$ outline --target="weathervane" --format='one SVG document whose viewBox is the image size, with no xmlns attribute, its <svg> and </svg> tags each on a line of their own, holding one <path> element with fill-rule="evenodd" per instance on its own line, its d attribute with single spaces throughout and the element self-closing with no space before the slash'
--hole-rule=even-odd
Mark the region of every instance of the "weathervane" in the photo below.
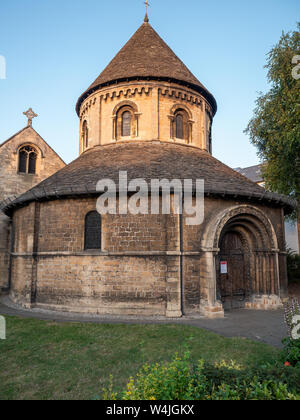
<svg viewBox="0 0 300 420">
<path fill-rule="evenodd" d="M 38 113 L 37 115 L 32 109 L 31 107 L 28 111 L 22 113 L 28 118 L 28 126 L 32 126 L 32 122 L 33 118 L 38 117 Z"/>
<path fill-rule="evenodd" d="M 148 23 L 149 22 L 148 13 L 148 7 L 150 7 L 150 5 L 148 1 L 149 0 L 147 0 L 143 3 L 146 5 L 146 12 L 144 22 Z"/>
</svg>

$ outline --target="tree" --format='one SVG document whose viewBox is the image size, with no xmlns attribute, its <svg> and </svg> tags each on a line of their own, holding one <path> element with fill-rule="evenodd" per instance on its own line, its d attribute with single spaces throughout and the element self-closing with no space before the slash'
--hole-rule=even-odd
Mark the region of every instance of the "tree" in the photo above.
<svg viewBox="0 0 300 420">
<path fill-rule="evenodd" d="M 266 67 L 268 71 L 268 80 L 271 85 L 270 91 L 265 94 L 261 93 L 256 102 L 254 115 L 245 131 L 250 137 L 253 144 L 257 147 L 259 156 L 264 163 L 263 174 L 267 188 L 273 191 L 287 195 L 300 201 L 300 66 L 296 64 L 300 61 L 300 22 L 298 22 L 296 31 L 288 33 L 283 33 L 278 44 L 273 47 L 268 56 Z"/>
</svg>

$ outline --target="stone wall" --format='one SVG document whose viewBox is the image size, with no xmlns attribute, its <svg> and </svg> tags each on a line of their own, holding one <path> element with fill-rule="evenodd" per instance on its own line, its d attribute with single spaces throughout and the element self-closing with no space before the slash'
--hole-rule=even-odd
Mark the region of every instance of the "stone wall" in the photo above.
<svg viewBox="0 0 300 420">
<path fill-rule="evenodd" d="M 8 286 L 8 278 L 9 272 L 8 274 L 9 260 L 9 239 L 10 225 L 10 221 L 8 217 L 6 217 L 0 210 L 0 290 L 2 286 L 3 287 Z"/>
<path fill-rule="evenodd" d="M 132 105 L 135 109 L 135 116 L 137 120 L 137 135 L 132 137 L 132 140 L 157 140 L 171 142 L 181 142 L 185 143 L 188 141 L 171 138 L 171 114 L 174 109 L 184 109 L 188 113 L 190 123 L 192 127 L 192 134 L 190 144 L 208 151 L 209 138 L 207 139 L 206 125 L 207 111 L 212 115 L 212 111 L 206 100 L 198 93 L 190 89 L 175 84 L 154 82 L 135 82 L 121 84 L 117 86 L 104 88 L 89 96 L 81 105 L 80 116 L 80 143 L 79 147 L 80 153 L 86 150 L 83 144 L 81 133 L 83 122 L 87 121 L 89 132 L 89 148 L 108 144 L 116 141 L 114 137 L 114 120 L 118 107 L 125 105 Z"/>
<path fill-rule="evenodd" d="M 219 250 L 213 246 L 209 232 L 216 225 L 219 215 L 227 211 L 238 208 L 267 215 L 272 225 L 281 250 L 284 239 L 281 210 L 265 206 L 252 206 L 242 203 L 210 198 L 205 200 L 205 219 L 203 225 L 188 227 L 185 223 L 187 216 L 183 216 L 183 234 L 180 242 L 180 215 L 130 216 L 108 215 L 102 217 L 102 249 L 84 251 L 84 227 L 85 217 L 88 212 L 95 209 L 97 198 L 77 198 L 38 203 L 32 203 L 27 207 L 17 210 L 14 215 L 15 237 L 13 260 L 11 297 L 16 301 L 26 306 L 34 306 L 58 310 L 123 315 L 164 315 L 176 318 L 182 314 L 193 315 L 222 316 L 223 312 L 222 306 L 216 296 L 216 258 Z M 277 259 L 278 250 L 267 249 L 278 262 L 278 270 L 274 265 L 274 280 L 279 269 L 282 293 L 286 293 L 286 274 L 284 270 L 284 253 Z M 272 295 L 275 289 L 275 284 L 262 292 Z M 252 299 L 249 305 L 256 304 Z M 24 229 L 25 220 L 29 221 Z"/>
<path fill-rule="evenodd" d="M 27 191 L 65 166 L 65 164 L 59 157 L 38 134 L 32 127 L 27 127 L 21 131 L 0 146 L 0 202 L 9 198 L 13 198 Z M 9 252 L 9 243 L 10 221 L 3 213 L 0 213 L 0 288 L 8 288 Z M 37 167 L 37 171 L 36 175 L 18 174 L 18 149 L 25 144 L 33 145 L 36 149 L 38 153 Z M 23 223 L 28 224 L 27 220 Z"/>
<path fill-rule="evenodd" d="M 299 255 L 300 253 L 300 215 L 298 218 L 298 225 L 297 223 L 298 229 L 298 233 L 299 247 Z"/>
</svg>

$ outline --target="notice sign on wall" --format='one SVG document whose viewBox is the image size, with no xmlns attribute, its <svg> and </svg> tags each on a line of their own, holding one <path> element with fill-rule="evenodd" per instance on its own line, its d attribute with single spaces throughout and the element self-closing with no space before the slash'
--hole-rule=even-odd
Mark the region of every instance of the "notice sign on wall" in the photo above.
<svg viewBox="0 0 300 420">
<path fill-rule="evenodd" d="M 220 263 L 221 273 L 222 274 L 228 274 L 228 266 L 227 261 L 223 261 Z"/>
</svg>

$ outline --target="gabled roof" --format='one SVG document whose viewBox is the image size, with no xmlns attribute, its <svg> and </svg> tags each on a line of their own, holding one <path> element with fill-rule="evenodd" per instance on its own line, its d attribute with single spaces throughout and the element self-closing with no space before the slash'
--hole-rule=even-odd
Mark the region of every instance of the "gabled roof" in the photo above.
<svg viewBox="0 0 300 420">
<path fill-rule="evenodd" d="M 25 127 L 15 134 L 8 139 L 6 140 L 2 143 L 0 143 L 0 148 L 6 144 L 14 138 L 20 134 L 24 131 L 28 129 L 30 127 L 28 126 Z"/>
<path fill-rule="evenodd" d="M 257 165 L 245 168 L 238 168 L 235 170 L 252 181 L 256 183 L 260 183 L 263 182 L 262 171 L 262 164 L 258 165 Z"/>
<path fill-rule="evenodd" d="M 64 161 L 58 154 L 43 138 L 32 126 L 27 126 L 25 127 L 15 134 L 1 144 L 0 145 L 0 149 L 16 137 L 22 133 L 27 130 L 32 130 L 41 140 L 43 142 L 53 151 L 64 164 L 66 164 Z"/>
<path fill-rule="evenodd" d="M 177 179 L 205 179 L 205 194 L 222 198 L 239 199 L 249 202 L 263 203 L 271 206 L 285 208 L 286 213 L 292 212 L 296 204 L 293 200 L 285 196 L 272 193 L 259 186 L 222 163 L 203 150 L 178 144 L 139 141 L 113 144 L 91 149 L 82 154 L 79 158 L 12 202 L 4 203 L 3 210 L 9 215 L 14 208 L 24 206 L 33 201 L 54 200 L 60 198 L 99 195 L 96 190 L 96 186 L 99 180 L 110 179 L 119 185 L 119 171 L 128 171 L 128 182 L 134 179 L 145 179 L 150 187 L 152 179 L 166 179 L 170 180 Z"/>
<path fill-rule="evenodd" d="M 215 99 L 162 39 L 146 20 L 137 31 L 83 95 L 79 98 L 76 108 L 78 114 L 80 107 L 83 100 L 96 90 L 103 86 L 121 81 L 141 79 L 168 80 L 176 82 L 190 87 L 201 93 L 209 102 L 216 113 L 217 105 Z"/>
</svg>

